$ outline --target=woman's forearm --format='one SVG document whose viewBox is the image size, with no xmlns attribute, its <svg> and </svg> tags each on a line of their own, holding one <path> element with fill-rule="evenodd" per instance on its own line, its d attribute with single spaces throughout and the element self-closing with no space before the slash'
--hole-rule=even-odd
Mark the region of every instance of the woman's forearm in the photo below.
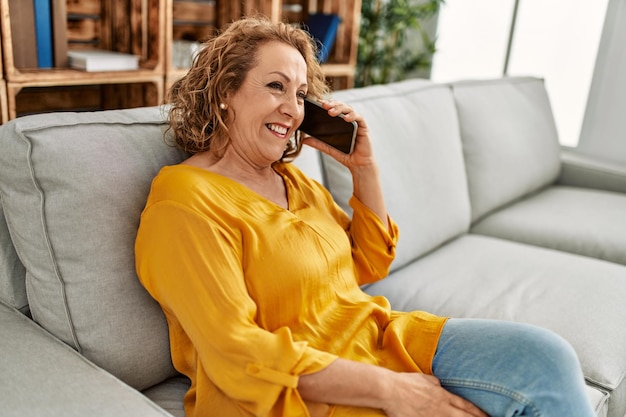
<svg viewBox="0 0 626 417">
<path fill-rule="evenodd" d="M 299 392 L 304 401 L 320 404 L 331 404 L 379 409 L 390 417 L 416 416 L 439 417 L 452 415 L 462 417 L 489 417 L 485 413 L 468 401 L 445 390 L 434 376 L 417 373 L 399 373 L 377 366 L 341 359 L 337 359 L 327 367 L 316 373 L 300 376 L 298 387 Z"/>
<path fill-rule="evenodd" d="M 383 222 L 387 222 L 387 211 L 383 195 L 381 186 L 378 166 L 374 163 L 371 165 L 357 168 L 352 170 L 353 184 L 353 192 L 355 197 L 362 203 L 375 213 Z"/>
<path fill-rule="evenodd" d="M 384 368 L 339 358 L 322 370 L 312 374 L 299 376 L 298 390 L 302 398 L 307 401 L 373 408 L 383 408 L 390 384 L 385 383 L 393 372 Z"/>
</svg>

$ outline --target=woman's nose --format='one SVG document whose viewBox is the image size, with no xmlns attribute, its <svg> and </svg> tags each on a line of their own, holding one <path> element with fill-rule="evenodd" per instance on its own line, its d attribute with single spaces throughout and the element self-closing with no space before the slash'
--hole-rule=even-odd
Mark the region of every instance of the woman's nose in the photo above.
<svg viewBox="0 0 626 417">
<path fill-rule="evenodd" d="M 304 111 L 304 107 L 301 105 L 301 101 L 297 96 L 292 98 L 285 99 L 285 100 L 282 106 L 282 112 L 287 115 L 294 119 L 297 119 L 301 117 Z"/>
</svg>

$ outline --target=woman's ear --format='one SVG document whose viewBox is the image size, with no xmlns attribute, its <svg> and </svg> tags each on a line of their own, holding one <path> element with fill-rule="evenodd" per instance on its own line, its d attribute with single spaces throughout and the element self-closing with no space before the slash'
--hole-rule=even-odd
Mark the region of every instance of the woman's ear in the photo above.
<svg viewBox="0 0 626 417">
<path fill-rule="evenodd" d="M 229 99 L 231 95 L 227 92 L 225 92 L 221 98 L 218 104 L 221 110 L 225 111 L 226 110 L 229 108 Z"/>
</svg>

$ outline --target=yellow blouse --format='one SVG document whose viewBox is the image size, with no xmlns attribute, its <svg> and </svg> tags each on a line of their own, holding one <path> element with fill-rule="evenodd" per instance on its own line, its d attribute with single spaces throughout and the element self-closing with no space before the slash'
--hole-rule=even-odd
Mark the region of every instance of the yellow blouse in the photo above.
<svg viewBox="0 0 626 417">
<path fill-rule="evenodd" d="M 393 312 L 386 298 L 367 295 L 359 286 L 385 277 L 394 256 L 398 233 L 396 224 L 390 219 L 387 225 L 354 197 L 349 201 L 354 211 L 352 221 L 335 203 L 325 188 L 307 177 L 292 164 L 275 164 L 275 170 L 285 179 L 289 208 L 285 210 L 233 180 L 199 168 L 183 165 L 164 167 L 154 180 L 136 240 L 137 269 L 142 284 L 160 304 L 168 321 L 173 362 L 176 368 L 191 379 L 192 385 L 185 397 L 186 417 L 277 416 L 287 417 L 310 416 L 306 405 L 297 392 L 298 376 L 320 371 L 338 357 L 374 364 L 400 371 L 431 372 L 431 363 L 445 319 L 422 312 L 405 313 Z M 331 406 L 325 415 L 337 417 L 352 415 L 366 416 L 385 415 L 379 410 Z"/>
</svg>

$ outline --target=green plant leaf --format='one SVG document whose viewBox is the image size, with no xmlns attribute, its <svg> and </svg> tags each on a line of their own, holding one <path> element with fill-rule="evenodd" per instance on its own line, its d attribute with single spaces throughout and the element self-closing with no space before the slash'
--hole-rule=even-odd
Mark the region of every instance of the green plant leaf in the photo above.
<svg viewBox="0 0 626 417">
<path fill-rule="evenodd" d="M 364 86 L 374 84 L 383 84 L 403 79 L 409 71 L 429 69 L 432 59 L 432 55 L 436 49 L 436 39 L 432 39 L 422 25 L 436 16 L 440 6 L 445 0 L 363 0 L 358 52 L 358 57 L 355 81 L 356 86 Z M 416 33 L 421 40 L 422 45 L 405 47 L 408 32 Z"/>
</svg>

